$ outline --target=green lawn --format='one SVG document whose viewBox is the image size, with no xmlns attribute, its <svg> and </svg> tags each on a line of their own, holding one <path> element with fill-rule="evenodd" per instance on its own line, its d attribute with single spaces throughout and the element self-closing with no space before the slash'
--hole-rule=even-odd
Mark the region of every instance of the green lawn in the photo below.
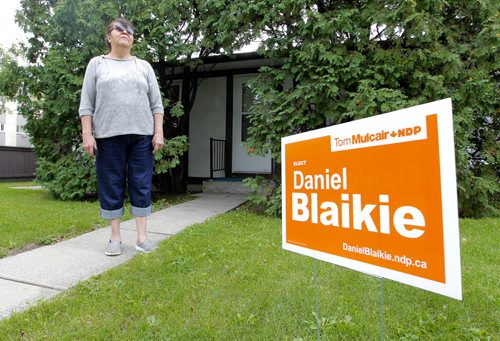
<svg viewBox="0 0 500 341">
<path fill-rule="evenodd" d="M 314 266 L 314 259 L 281 250 L 281 220 L 254 214 L 246 206 L 197 225 L 163 242 L 155 253 L 137 256 L 129 262 L 80 284 L 59 296 L 0 322 L 0 340 L 25 339 L 102 340 L 115 339 L 178 340 L 316 340 Z M 461 220 L 463 284 L 464 301 L 459 301 L 387 280 L 384 293 L 385 328 L 387 340 L 498 340 L 500 315 L 499 296 L 499 232 L 500 219 Z M 318 261 L 319 313 L 322 323 L 322 340 L 378 340 L 380 336 L 380 279 Z"/>
<path fill-rule="evenodd" d="M 99 205 L 97 201 L 88 201 L 84 202 L 55 200 L 44 190 L 18 189 L 11 188 L 17 186 L 30 186 L 36 183 L 0 183 L 0 258 L 20 249 L 49 244 L 59 240 L 73 237 L 100 227 L 108 225 L 107 220 L 101 219 L 99 215 Z M 154 209 L 157 210 L 169 206 L 172 200 L 162 200 L 154 203 Z M 124 219 L 132 219 L 127 209 Z M 187 198 L 173 198 L 174 203 Z"/>
</svg>

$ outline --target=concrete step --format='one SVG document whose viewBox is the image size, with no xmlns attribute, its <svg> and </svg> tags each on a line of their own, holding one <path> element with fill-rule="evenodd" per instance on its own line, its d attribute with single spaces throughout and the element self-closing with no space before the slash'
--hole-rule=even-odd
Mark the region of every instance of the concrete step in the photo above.
<svg viewBox="0 0 500 341">
<path fill-rule="evenodd" d="M 205 193 L 223 193 L 244 194 L 250 194 L 250 189 L 242 183 L 242 179 L 231 179 L 221 178 L 219 179 L 204 180 L 202 186 L 202 191 Z"/>
</svg>

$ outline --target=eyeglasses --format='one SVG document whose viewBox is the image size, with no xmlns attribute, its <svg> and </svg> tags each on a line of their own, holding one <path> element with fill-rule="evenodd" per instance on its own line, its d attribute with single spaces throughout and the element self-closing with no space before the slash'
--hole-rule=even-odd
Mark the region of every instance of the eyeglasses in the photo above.
<svg viewBox="0 0 500 341">
<path fill-rule="evenodd" d="M 134 30 L 132 28 L 128 27 L 124 28 L 123 26 L 117 24 L 113 29 L 116 30 L 120 32 L 124 32 L 124 31 L 128 34 L 133 36 L 134 34 Z"/>
</svg>

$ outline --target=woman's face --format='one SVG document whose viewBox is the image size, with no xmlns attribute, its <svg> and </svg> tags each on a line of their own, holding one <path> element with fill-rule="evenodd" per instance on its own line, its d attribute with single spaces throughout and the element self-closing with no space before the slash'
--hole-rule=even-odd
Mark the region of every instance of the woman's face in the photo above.
<svg viewBox="0 0 500 341">
<path fill-rule="evenodd" d="M 126 47 L 131 48 L 134 40 L 133 31 L 130 27 L 121 24 L 115 21 L 114 28 L 108 34 L 108 40 L 111 45 L 111 49 L 118 47 Z"/>
</svg>

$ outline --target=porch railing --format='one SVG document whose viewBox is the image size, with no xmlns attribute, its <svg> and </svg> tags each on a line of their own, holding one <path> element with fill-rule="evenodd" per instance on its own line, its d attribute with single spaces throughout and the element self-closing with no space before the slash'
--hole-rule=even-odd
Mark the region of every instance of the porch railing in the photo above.
<svg viewBox="0 0 500 341">
<path fill-rule="evenodd" d="M 213 179 L 213 175 L 215 171 L 225 170 L 225 145 L 226 141 L 225 140 L 210 138 L 210 178 Z"/>
</svg>

